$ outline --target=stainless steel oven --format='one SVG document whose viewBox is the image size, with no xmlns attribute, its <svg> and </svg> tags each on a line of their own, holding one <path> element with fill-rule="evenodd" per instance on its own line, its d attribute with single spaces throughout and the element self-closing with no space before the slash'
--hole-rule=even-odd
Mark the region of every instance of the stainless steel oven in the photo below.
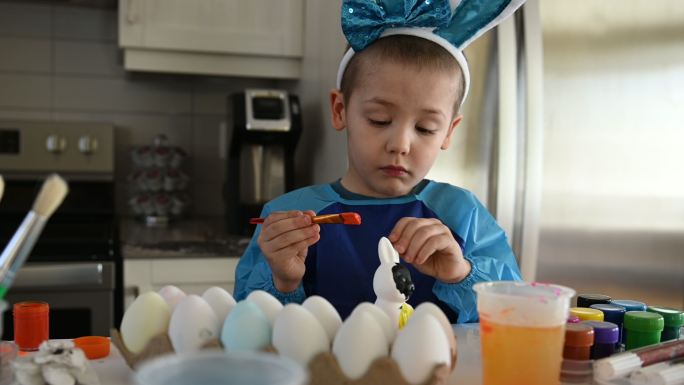
<svg viewBox="0 0 684 385">
<path fill-rule="evenodd" d="M 45 176 L 52 172 L 59 172 L 69 183 L 69 194 L 45 227 L 26 264 L 19 272 L 5 299 L 11 304 L 26 300 L 40 300 L 50 303 L 50 338 L 71 338 L 86 335 L 109 335 L 110 328 L 118 326 L 123 311 L 122 280 L 122 261 L 119 248 L 118 225 L 114 209 L 113 127 L 105 124 L 0 121 L 0 172 L 5 180 L 5 192 L 0 204 L 0 246 L 6 244 L 31 206 Z M 4 314 L 5 326 L 2 339 L 13 339 L 11 306 Z"/>
</svg>

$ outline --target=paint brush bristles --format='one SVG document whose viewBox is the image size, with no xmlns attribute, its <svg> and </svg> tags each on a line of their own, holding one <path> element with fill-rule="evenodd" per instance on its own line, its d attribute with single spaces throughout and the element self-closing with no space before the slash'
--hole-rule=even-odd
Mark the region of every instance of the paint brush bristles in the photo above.
<svg viewBox="0 0 684 385">
<path fill-rule="evenodd" d="M 68 186 L 65 180 L 56 174 L 52 174 L 45 180 L 35 201 L 32 210 L 38 215 L 44 217 L 50 217 L 63 201 L 68 192 Z"/>
<path fill-rule="evenodd" d="M 0 174 L 0 201 L 1 201 L 3 196 L 5 184 L 3 177 Z"/>
</svg>

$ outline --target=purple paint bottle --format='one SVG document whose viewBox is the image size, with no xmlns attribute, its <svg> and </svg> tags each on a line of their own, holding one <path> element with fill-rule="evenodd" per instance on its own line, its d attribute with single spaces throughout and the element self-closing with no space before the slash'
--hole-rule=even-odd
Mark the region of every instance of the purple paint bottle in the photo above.
<svg viewBox="0 0 684 385">
<path fill-rule="evenodd" d="M 598 359 L 613 355 L 616 351 L 616 347 L 619 340 L 619 329 L 617 325 L 611 322 L 591 321 L 583 321 L 582 323 L 591 326 L 594 331 L 594 343 L 591 349 L 591 359 Z"/>
</svg>

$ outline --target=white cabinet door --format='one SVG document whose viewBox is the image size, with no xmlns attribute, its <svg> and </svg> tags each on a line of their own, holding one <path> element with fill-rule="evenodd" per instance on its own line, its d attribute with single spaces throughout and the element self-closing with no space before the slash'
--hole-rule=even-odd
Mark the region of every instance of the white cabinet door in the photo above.
<svg viewBox="0 0 684 385">
<path fill-rule="evenodd" d="M 222 287 L 232 294 L 234 289 L 234 274 L 239 258 L 192 258 L 190 259 L 156 259 L 124 260 L 124 266 L 125 308 L 127 308 L 137 295 L 149 291 L 157 291 L 167 285 L 177 286 L 187 294 L 196 294 L 200 295 L 207 289 L 213 286 Z"/>
<path fill-rule="evenodd" d="M 192 51 L 210 53 L 230 53 L 252 55 L 301 57 L 303 52 L 304 0 L 120 0 L 120 45 L 126 48 L 143 48 L 178 51 Z"/>
</svg>

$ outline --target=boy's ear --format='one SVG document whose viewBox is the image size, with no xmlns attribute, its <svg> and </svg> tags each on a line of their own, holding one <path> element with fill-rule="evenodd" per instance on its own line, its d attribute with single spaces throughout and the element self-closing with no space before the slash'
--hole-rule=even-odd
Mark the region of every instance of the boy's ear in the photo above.
<svg viewBox="0 0 684 385">
<path fill-rule="evenodd" d="M 462 115 L 460 115 L 455 118 L 452 121 L 449 128 L 446 136 L 444 139 L 440 148 L 444 150 L 448 149 L 450 145 L 452 135 L 457 125 L 461 122 L 462 118 Z"/>
<path fill-rule="evenodd" d="M 342 92 L 338 89 L 333 89 L 330 93 L 330 99 L 331 115 L 332 125 L 334 129 L 338 131 L 342 131 L 346 126 L 345 109 L 344 98 Z"/>
</svg>

